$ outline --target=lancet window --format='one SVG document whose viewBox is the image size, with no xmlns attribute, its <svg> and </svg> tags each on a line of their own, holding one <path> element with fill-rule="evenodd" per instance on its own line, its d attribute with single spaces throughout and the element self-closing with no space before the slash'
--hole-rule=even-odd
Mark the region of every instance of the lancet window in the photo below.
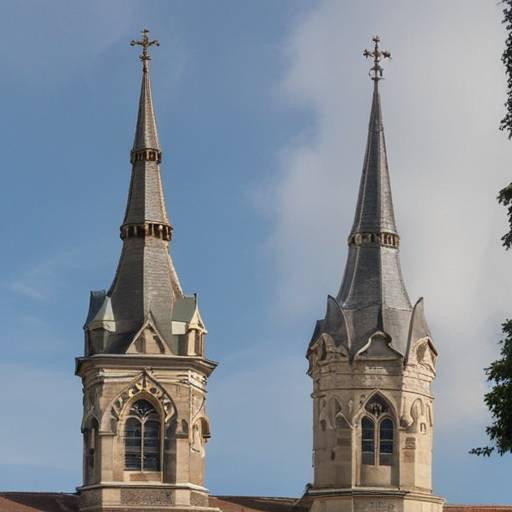
<svg viewBox="0 0 512 512">
<path fill-rule="evenodd" d="M 363 464 L 371 465 L 375 465 L 375 424 L 373 420 L 365 416 L 362 420 L 362 460 Z"/>
<path fill-rule="evenodd" d="M 366 412 L 361 421 L 361 441 L 362 463 L 368 465 L 392 466 L 393 462 L 395 429 L 389 406 L 381 396 L 377 395 L 365 406 Z"/>
<path fill-rule="evenodd" d="M 134 403 L 131 408 L 128 415 L 125 426 L 125 469 L 131 471 L 160 471 L 161 465 L 161 420 L 160 416 L 150 402 L 142 399 Z"/>
</svg>

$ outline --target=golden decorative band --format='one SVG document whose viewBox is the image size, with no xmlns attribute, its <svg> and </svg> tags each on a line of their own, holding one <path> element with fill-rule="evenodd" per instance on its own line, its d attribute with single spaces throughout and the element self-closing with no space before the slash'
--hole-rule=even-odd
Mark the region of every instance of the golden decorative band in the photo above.
<svg viewBox="0 0 512 512">
<path fill-rule="evenodd" d="M 170 241 L 172 237 L 172 226 L 166 224 L 146 222 L 142 224 L 126 224 L 120 227 L 120 238 L 123 240 L 137 237 L 141 238 L 148 237 L 155 237 L 166 241 Z"/>
<path fill-rule="evenodd" d="M 348 241 L 349 246 L 369 246 L 373 245 L 397 248 L 399 247 L 400 238 L 397 234 L 385 232 L 379 233 L 354 233 L 349 236 Z"/>
</svg>

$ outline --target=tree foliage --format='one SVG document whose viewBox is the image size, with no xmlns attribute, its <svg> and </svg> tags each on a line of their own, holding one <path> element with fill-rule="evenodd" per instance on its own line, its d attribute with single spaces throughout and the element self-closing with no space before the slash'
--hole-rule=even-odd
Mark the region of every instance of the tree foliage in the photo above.
<svg viewBox="0 0 512 512">
<path fill-rule="evenodd" d="M 503 10 L 503 23 L 507 32 L 507 36 L 505 44 L 505 48 L 502 55 L 502 61 L 505 67 L 506 78 L 507 82 L 507 100 L 505 103 L 505 115 L 501 121 L 499 128 L 507 133 L 509 139 L 512 139 L 512 0 L 503 0 L 504 7 Z M 512 183 L 500 191 L 498 197 L 498 202 L 507 208 L 508 220 L 510 229 L 502 238 L 503 245 L 509 250 L 512 246 Z"/>
<path fill-rule="evenodd" d="M 512 139 L 512 0 L 503 0 L 503 23 L 505 27 L 507 35 L 505 43 L 505 48 L 502 55 L 502 63 L 504 64 L 507 84 L 507 100 L 505 103 L 505 115 L 501 120 L 499 129 L 506 132 L 509 139 Z M 500 191 L 498 197 L 499 203 L 506 207 L 508 215 L 509 230 L 502 238 L 503 245 L 509 250 L 512 246 L 512 183 Z"/>
<path fill-rule="evenodd" d="M 512 247 L 512 183 L 506 187 L 501 190 L 498 195 L 498 202 L 507 208 L 507 214 L 509 226 L 509 230 L 503 235 L 501 239 L 505 248 L 508 250 Z"/>
<path fill-rule="evenodd" d="M 512 0 L 503 0 L 504 7 L 503 10 L 503 21 L 507 34 L 505 46 L 502 56 L 502 61 L 505 67 L 507 83 L 507 100 L 505 104 L 506 112 L 500 123 L 500 130 L 507 132 L 508 138 L 512 138 Z"/>
<path fill-rule="evenodd" d="M 508 452 L 512 453 L 512 320 L 508 320 L 502 325 L 504 338 L 501 342 L 500 358 L 495 361 L 485 370 L 488 381 L 492 384 L 492 388 L 485 396 L 485 403 L 492 415 L 493 421 L 491 425 L 486 428 L 486 433 L 495 446 L 489 446 L 473 449 L 470 453 L 481 455 L 488 456 L 495 450 L 501 455 Z"/>
<path fill-rule="evenodd" d="M 490 456 L 495 450 L 501 455 L 512 452 L 512 320 L 508 319 L 502 326 L 504 337 L 501 342 L 500 357 L 485 369 L 487 379 L 491 386 L 491 390 L 485 394 L 484 400 L 493 418 L 492 424 L 485 428 L 492 445 L 473 449 L 469 452 L 477 455 Z M 512 139 L 512 0 L 503 0 L 503 22 L 506 28 L 507 36 L 502 61 L 505 67 L 507 82 L 507 100 L 505 104 L 506 111 L 499 128 L 507 133 L 509 139 Z M 501 238 L 504 247 L 508 250 L 512 248 L 512 182 L 498 193 L 498 202 L 507 208 L 507 214 L 509 229 Z"/>
</svg>

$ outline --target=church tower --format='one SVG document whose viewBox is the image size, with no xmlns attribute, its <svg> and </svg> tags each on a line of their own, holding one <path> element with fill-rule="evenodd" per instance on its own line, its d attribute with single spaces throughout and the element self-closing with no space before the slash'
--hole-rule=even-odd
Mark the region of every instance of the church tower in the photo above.
<svg viewBox="0 0 512 512">
<path fill-rule="evenodd" d="M 346 512 L 353 511 L 396 512 L 441 512 L 443 500 L 432 495 L 431 471 L 433 426 L 433 398 L 431 385 L 434 378 L 437 354 L 425 319 L 422 298 L 412 306 L 404 284 L 399 259 L 399 237 L 395 222 L 380 101 L 379 86 L 383 71 L 380 61 L 391 55 L 379 48 L 379 38 L 375 36 L 373 51 L 365 50 L 364 55 L 373 59 L 370 75 L 373 82 L 373 94 L 366 151 L 353 227 L 348 238 L 348 257 L 341 287 L 336 297 L 328 297 L 325 318 L 317 322 L 308 350 L 309 374 L 313 380 L 314 482 L 308 487 L 304 499 L 313 512 Z"/>
<path fill-rule="evenodd" d="M 131 156 L 132 171 L 125 217 L 119 232 L 123 245 L 116 274 L 109 291 L 95 291 L 91 293 L 89 312 L 85 325 L 85 355 L 77 359 L 76 372 L 83 382 L 83 484 L 80 488 L 80 510 L 92 512 L 162 510 L 218 510 L 208 508 L 208 492 L 204 485 L 205 444 L 210 436 L 209 420 L 205 409 L 207 379 L 217 365 L 204 354 L 205 326 L 200 315 L 196 295 L 184 296 L 168 248 L 173 231 L 165 208 L 160 173 L 161 153 L 152 101 L 149 68 L 149 48 L 159 43 L 148 39 L 148 31 L 144 29 L 142 40 L 130 44 L 142 46 L 142 82 L 135 135 Z"/>
</svg>

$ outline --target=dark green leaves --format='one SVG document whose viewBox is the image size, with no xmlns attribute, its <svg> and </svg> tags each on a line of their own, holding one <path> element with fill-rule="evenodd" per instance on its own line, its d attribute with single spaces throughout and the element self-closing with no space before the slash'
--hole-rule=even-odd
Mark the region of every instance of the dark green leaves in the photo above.
<svg viewBox="0 0 512 512">
<path fill-rule="evenodd" d="M 488 381 L 491 385 L 491 389 L 485 396 L 484 400 L 493 418 L 493 423 L 486 428 L 486 432 L 493 445 L 474 449 L 469 452 L 473 454 L 486 456 L 490 456 L 492 452 L 496 450 L 501 455 L 508 453 L 512 453 L 512 320 L 508 320 L 502 325 L 504 338 L 501 342 L 500 358 L 495 361 L 485 370 Z"/>
</svg>

